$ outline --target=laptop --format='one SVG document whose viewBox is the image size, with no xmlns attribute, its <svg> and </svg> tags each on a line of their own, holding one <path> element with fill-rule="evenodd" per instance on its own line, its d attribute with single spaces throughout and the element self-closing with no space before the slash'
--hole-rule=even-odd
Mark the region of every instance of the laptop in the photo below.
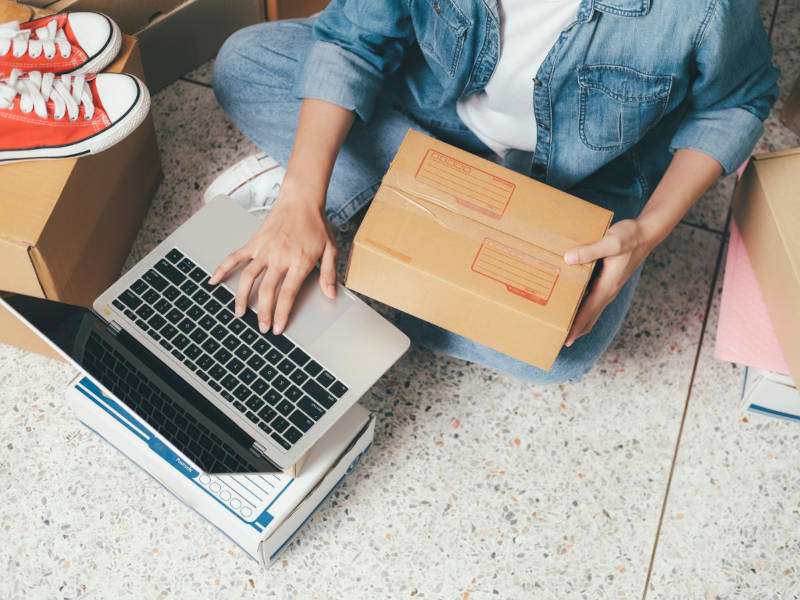
<svg viewBox="0 0 800 600">
<path fill-rule="evenodd" d="M 228 254 L 242 246 L 262 223 L 226 196 L 217 196 L 182 225 L 96 299 L 92 309 L 15 294 L 0 302 L 77 366 L 161 434 L 172 451 L 206 473 L 273 472 L 291 467 L 408 349 L 409 338 L 343 286 L 338 286 L 336 299 L 329 299 L 320 290 L 318 269 L 311 272 L 299 292 L 288 324 L 283 334 L 259 333 L 254 290 L 244 317 L 234 317 L 233 302 L 240 269 L 215 287 L 208 284 L 209 276 Z"/>
</svg>

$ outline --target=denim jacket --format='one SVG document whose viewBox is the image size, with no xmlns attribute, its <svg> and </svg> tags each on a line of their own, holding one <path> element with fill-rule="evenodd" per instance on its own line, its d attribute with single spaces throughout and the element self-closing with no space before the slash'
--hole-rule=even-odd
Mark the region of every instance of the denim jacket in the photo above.
<svg viewBox="0 0 800 600">
<path fill-rule="evenodd" d="M 665 171 L 674 149 L 693 148 L 714 157 L 729 174 L 745 160 L 762 133 L 762 123 L 777 98 L 777 70 L 771 65 L 771 51 L 755 0 L 582 0 L 576 20 L 562 32 L 538 70 L 533 87 L 537 139 L 528 175 L 564 190 L 587 184 L 613 195 L 634 196 L 644 203 Z M 499 58 L 500 29 L 497 0 L 333 0 L 315 21 L 312 43 L 296 82 L 297 96 L 323 99 L 355 111 L 361 119 L 369 120 L 377 96 L 388 76 L 403 77 L 419 105 L 435 109 L 481 90 L 490 78 Z"/>
</svg>

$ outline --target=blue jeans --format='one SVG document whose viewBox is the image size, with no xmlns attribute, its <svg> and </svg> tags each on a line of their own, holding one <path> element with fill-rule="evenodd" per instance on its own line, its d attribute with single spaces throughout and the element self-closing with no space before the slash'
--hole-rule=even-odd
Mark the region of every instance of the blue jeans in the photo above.
<svg viewBox="0 0 800 600">
<path fill-rule="evenodd" d="M 223 109 L 243 133 L 285 167 L 288 161 L 294 140 L 301 101 L 293 90 L 298 63 L 310 46 L 312 19 L 257 24 L 239 31 L 228 39 L 217 56 L 213 77 L 214 90 Z M 454 105 L 432 112 L 424 110 L 415 102 L 399 77 L 390 77 L 379 97 L 374 113 L 367 124 L 357 118 L 335 162 L 328 190 L 326 205 L 327 216 L 335 227 L 341 226 L 371 201 L 408 129 L 412 128 L 479 155 L 491 156 L 492 152 L 459 120 Z M 612 340 L 628 310 L 641 267 L 624 286 L 616 298 L 604 311 L 590 333 L 580 338 L 569 348 L 563 348 L 551 369 L 545 371 L 409 315 L 400 313 L 395 323 L 417 344 L 459 358 L 492 367 L 523 381 L 545 384 L 577 380 L 590 369 Z M 615 211 L 615 219 L 635 217 L 641 209 L 641 200 L 615 196 L 585 188 L 569 192 Z M 522 172 L 529 171 L 532 159 L 531 153 L 511 151 L 504 160 L 504 165 Z"/>
</svg>

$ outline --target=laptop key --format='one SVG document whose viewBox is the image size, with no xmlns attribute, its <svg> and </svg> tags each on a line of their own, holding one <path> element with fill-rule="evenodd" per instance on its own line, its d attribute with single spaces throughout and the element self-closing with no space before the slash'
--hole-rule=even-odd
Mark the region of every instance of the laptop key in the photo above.
<svg viewBox="0 0 800 600">
<path fill-rule="evenodd" d="M 254 423 L 259 423 L 260 421 L 259 417 L 257 415 L 252 412 L 248 411 L 245 416 Z"/>
<path fill-rule="evenodd" d="M 277 349 L 272 348 L 266 353 L 265 357 L 268 362 L 273 365 L 277 365 L 281 361 L 283 357 Z"/>
<path fill-rule="evenodd" d="M 224 377 L 227 373 L 223 367 L 219 364 L 215 364 L 209 371 L 209 373 L 213 379 L 218 380 Z"/>
<path fill-rule="evenodd" d="M 123 311 L 127 308 L 125 306 L 119 299 L 115 299 L 112 301 L 112 305 L 116 307 L 118 310 Z"/>
<path fill-rule="evenodd" d="M 208 337 L 206 333 L 199 328 L 196 328 L 189 336 L 193 341 L 199 344 L 201 343 Z"/>
<path fill-rule="evenodd" d="M 169 300 L 174 302 L 181 294 L 179 290 L 175 286 L 171 285 L 163 292 L 165 297 Z"/>
<path fill-rule="evenodd" d="M 276 390 L 272 388 L 271 387 L 264 397 L 267 403 L 273 406 L 279 402 L 282 398 L 281 394 Z"/>
<path fill-rule="evenodd" d="M 223 304 L 227 304 L 234 299 L 234 294 L 224 287 L 220 285 L 215 285 L 217 286 L 213 286 L 213 290 L 212 295 Z"/>
<path fill-rule="evenodd" d="M 209 331 L 213 328 L 216 322 L 210 315 L 205 315 L 199 320 L 199 324 L 204 330 Z"/>
<path fill-rule="evenodd" d="M 290 424 L 282 416 L 278 415 L 273 420 L 270 424 L 276 431 L 281 432 Z"/>
<path fill-rule="evenodd" d="M 118 298 L 124 305 L 132 309 L 136 309 L 142 304 L 142 300 L 131 291 L 126 289 Z"/>
<path fill-rule="evenodd" d="M 188 295 L 192 295 L 198 288 L 197 284 L 190 280 L 186 280 L 180 287 L 183 292 Z"/>
<path fill-rule="evenodd" d="M 263 421 L 261 421 L 256 425 L 265 432 L 269 434 L 272 430 L 269 426 L 268 424 Z"/>
<path fill-rule="evenodd" d="M 181 311 L 185 311 L 192 306 L 192 302 L 190 298 L 185 295 L 181 295 L 175 302 L 175 306 L 181 310 Z"/>
<path fill-rule="evenodd" d="M 214 354 L 214 358 L 222 364 L 224 364 L 233 356 L 230 352 L 223 348 L 221 348 Z"/>
<path fill-rule="evenodd" d="M 215 381 L 211 380 L 208 383 L 211 388 L 218 392 L 221 390 L 221 386 Z"/>
<path fill-rule="evenodd" d="M 177 324 L 182 320 L 183 316 L 182 312 L 176 308 L 172 308 L 168 313 L 167 311 L 166 317 L 169 322 L 173 324 Z"/>
<path fill-rule="evenodd" d="M 179 329 L 185 334 L 189 334 L 195 327 L 195 323 L 188 317 L 183 319 L 178 325 L 178 329 Z"/>
<path fill-rule="evenodd" d="M 300 438 L 302 434 L 299 430 L 294 427 L 291 427 L 285 431 L 283 435 L 288 441 L 292 444 L 296 443 Z"/>
<path fill-rule="evenodd" d="M 237 374 L 244 368 L 244 364 L 236 358 L 233 358 L 226 364 L 226 368 L 233 373 Z"/>
<path fill-rule="evenodd" d="M 135 312 L 135 314 L 143 319 L 149 319 L 153 315 L 154 311 L 151 307 L 143 303 Z"/>
<path fill-rule="evenodd" d="M 201 355 L 195 362 L 204 370 L 208 370 L 215 365 L 214 361 L 211 357 L 206 354 Z"/>
<path fill-rule="evenodd" d="M 284 377 L 281 375 L 279 375 L 271 382 L 272 386 L 282 392 L 290 385 L 290 382 Z"/>
<path fill-rule="evenodd" d="M 199 378 L 204 381 L 208 381 L 209 379 L 209 375 L 204 372 L 200 371 L 197 371 L 196 373 Z"/>
<path fill-rule="evenodd" d="M 243 413 L 247 413 L 247 408 L 242 403 L 237 400 L 233 400 L 233 406 L 238 410 Z"/>
<path fill-rule="evenodd" d="M 233 351 L 242 343 L 236 336 L 231 334 L 222 342 L 223 346 L 229 350 Z"/>
<path fill-rule="evenodd" d="M 312 359 L 308 364 L 303 367 L 306 372 L 313 377 L 317 375 L 322 369 L 321 365 Z"/>
<path fill-rule="evenodd" d="M 290 353 L 296 346 L 287 338 L 283 335 L 274 335 L 271 330 L 265 334 L 266 339 L 285 354 Z"/>
<path fill-rule="evenodd" d="M 234 353 L 238 358 L 244 361 L 250 356 L 253 352 L 251 348 L 245 345 L 240 345 Z"/>
<path fill-rule="evenodd" d="M 131 285 L 131 289 L 137 294 L 140 295 L 148 289 L 147 285 L 142 279 L 138 279 Z"/>
<path fill-rule="evenodd" d="M 289 421 L 297 427 L 304 432 L 308 431 L 314 423 L 313 421 L 300 410 L 295 410 L 289 417 Z M 280 411 L 280 405 L 279 408 Z"/>
<path fill-rule="evenodd" d="M 210 354 L 213 354 L 219 347 L 219 343 L 213 339 L 209 337 L 201 346 L 204 350 Z"/>
<path fill-rule="evenodd" d="M 148 327 L 144 320 L 140 319 L 136 320 L 136 325 L 141 329 L 146 332 L 148 329 Z"/>
<path fill-rule="evenodd" d="M 256 332 L 249 328 L 246 328 L 240 335 L 241 339 L 248 344 L 250 344 L 258 338 Z"/>
<path fill-rule="evenodd" d="M 185 360 L 185 356 L 178 350 L 174 348 L 171 352 L 171 353 L 175 358 L 182 362 Z"/>
<path fill-rule="evenodd" d="M 303 392 L 297 387 L 292 384 L 284 393 L 287 398 L 292 402 L 296 402 L 303 396 Z"/>
<path fill-rule="evenodd" d="M 147 303 L 151 305 L 155 304 L 160 298 L 160 297 L 157 291 L 153 289 L 148 289 L 142 296 L 143 300 Z"/>
<path fill-rule="evenodd" d="M 221 389 L 220 394 L 221 396 L 229 402 L 233 402 L 235 399 L 231 393 L 224 389 Z"/>
<path fill-rule="evenodd" d="M 220 323 L 225 324 L 229 323 L 234 317 L 233 313 L 227 310 L 222 310 L 215 316 Z"/>
<path fill-rule="evenodd" d="M 294 405 L 286 399 L 282 399 L 277 405 L 276 408 L 281 414 L 285 416 L 289 415 L 292 411 L 294 409 Z"/>
<path fill-rule="evenodd" d="M 170 324 L 166 324 L 160 331 L 161 335 L 168 340 L 170 340 L 178 334 L 178 330 Z"/>
<path fill-rule="evenodd" d="M 341 382 L 337 380 L 330 388 L 331 393 L 333 393 L 337 398 L 341 398 L 347 391 L 348 387 Z"/>
<path fill-rule="evenodd" d="M 238 380 L 231 374 L 227 374 L 220 382 L 224 388 L 230 391 L 236 388 L 239 384 Z"/>
<path fill-rule="evenodd" d="M 294 383 L 298 385 L 302 385 L 309 376 L 302 370 L 298 368 L 288 377 Z"/>
<path fill-rule="evenodd" d="M 188 367 L 193 372 L 197 370 L 197 369 L 196 365 L 192 362 L 188 360 L 184 360 L 184 365 Z"/>
<path fill-rule="evenodd" d="M 256 377 L 256 373 L 249 368 L 245 368 L 242 372 L 238 374 L 240 380 L 249 385 Z"/>
<path fill-rule="evenodd" d="M 286 358 L 277 365 L 278 370 L 285 375 L 288 375 L 295 367 L 294 363 L 290 359 Z"/>
<path fill-rule="evenodd" d="M 217 313 L 222 307 L 217 301 L 212 298 L 204 305 L 205 310 L 213 315 Z"/>
<path fill-rule="evenodd" d="M 187 337 L 182 334 L 178 334 L 172 341 L 172 342 L 178 349 L 183 350 L 187 344 L 188 345 L 190 341 Z"/>
<path fill-rule="evenodd" d="M 165 259 L 160 259 L 155 265 L 155 269 L 168 280 L 174 284 L 179 285 L 186 280 L 186 276 L 182 273 Z"/>
<path fill-rule="evenodd" d="M 270 381 L 277 373 L 277 371 L 273 365 L 267 364 L 259 373 L 265 380 Z"/>
<path fill-rule="evenodd" d="M 216 326 L 211 329 L 210 333 L 213 338 L 219 341 L 221 341 L 225 338 L 228 333 L 227 329 L 221 325 L 217 324 Z"/>
<path fill-rule="evenodd" d="M 337 400 L 335 396 L 327 391 L 319 385 L 316 381 L 309 379 L 302 387 L 303 390 L 316 401 L 328 410 L 334 405 Z"/>
<path fill-rule="evenodd" d="M 304 395 L 297 403 L 297 406 L 313 419 L 318 420 L 325 414 L 325 410 L 308 396 Z"/>
<path fill-rule="evenodd" d="M 265 404 L 264 400 L 254 395 L 250 395 L 249 399 L 245 403 L 250 409 L 256 412 L 262 408 Z"/>
<path fill-rule="evenodd" d="M 158 343 L 168 351 L 171 351 L 173 347 L 172 346 L 168 341 L 162 338 Z"/>
<path fill-rule="evenodd" d="M 260 369 L 265 363 L 264 359 L 257 355 L 253 355 L 247 361 L 247 365 L 256 371 Z"/>
<path fill-rule="evenodd" d="M 295 348 L 289 355 L 289 358 L 293 361 L 299 366 L 303 366 L 310 358 L 304 351 L 299 348 Z"/>
<path fill-rule="evenodd" d="M 245 329 L 245 325 L 241 319 L 233 319 L 228 325 L 228 329 L 235 334 L 238 334 Z"/>
<path fill-rule="evenodd" d="M 277 414 L 275 410 L 269 406 L 265 406 L 260 410 L 258 412 L 259 416 L 263 419 L 268 422 L 272 420 Z"/>
<path fill-rule="evenodd" d="M 167 280 L 165 279 L 157 272 L 153 269 L 146 271 L 142 277 L 147 283 L 155 289 L 160 292 L 166 288 L 168 284 Z"/>
<path fill-rule="evenodd" d="M 164 318 L 157 314 L 154 314 L 147 322 L 150 327 L 156 330 L 160 329 L 166 322 Z"/>
<path fill-rule="evenodd" d="M 252 346 L 255 352 L 260 355 L 264 355 L 269 351 L 271 347 L 268 342 L 263 339 L 258 339 Z"/>
<path fill-rule="evenodd" d="M 260 378 L 258 378 L 251 384 L 251 388 L 259 396 L 264 394 L 269 388 L 267 382 Z"/>
<path fill-rule="evenodd" d="M 189 274 L 189 276 L 194 282 L 198 283 L 204 280 L 208 276 L 203 269 L 199 267 L 195 267 Z"/>
<path fill-rule="evenodd" d="M 196 344 L 192 344 L 183 351 L 190 359 L 194 360 L 202 354 L 201 350 Z"/>
<path fill-rule="evenodd" d="M 168 302 L 165 298 L 161 298 L 155 303 L 154 307 L 157 312 L 163 315 L 165 315 L 171 310 L 172 306 L 169 301 Z"/>
<path fill-rule="evenodd" d="M 197 266 L 188 258 L 184 258 L 177 264 L 177 268 L 182 272 L 188 274 Z"/>
<path fill-rule="evenodd" d="M 251 393 L 248 387 L 244 384 L 240 384 L 233 392 L 234 396 L 240 400 L 244 401 L 250 397 Z"/>
<path fill-rule="evenodd" d="M 215 286 L 209 283 L 210 277 L 206 277 L 200 282 L 200 287 L 206 291 L 210 293 L 215 289 Z"/>
<path fill-rule="evenodd" d="M 316 380 L 321 385 L 326 388 L 330 386 L 333 381 L 335 381 L 335 377 L 329 372 L 325 370 L 317 376 Z"/>
<path fill-rule="evenodd" d="M 181 260 L 184 255 L 177 249 L 174 248 L 166 255 L 170 262 L 175 263 Z"/>
<path fill-rule="evenodd" d="M 280 436 L 277 433 L 273 432 L 270 437 L 280 444 L 283 448 L 287 450 L 291 448 L 291 444 L 285 440 Z"/>
<path fill-rule="evenodd" d="M 134 312 L 133 311 L 129 309 L 125 309 L 124 313 L 130 320 L 134 321 L 136 320 L 136 316 Z"/>
</svg>

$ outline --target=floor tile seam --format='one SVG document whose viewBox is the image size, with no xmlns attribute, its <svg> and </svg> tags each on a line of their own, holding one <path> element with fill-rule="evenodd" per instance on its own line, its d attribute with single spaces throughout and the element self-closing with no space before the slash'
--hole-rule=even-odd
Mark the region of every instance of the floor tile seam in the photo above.
<svg viewBox="0 0 800 600">
<path fill-rule="evenodd" d="M 205 88 L 209 88 L 213 89 L 213 86 L 209 83 L 198 81 L 184 76 L 180 76 L 178 80 L 185 82 L 200 86 Z"/>
<path fill-rule="evenodd" d="M 647 573 L 642 596 L 642 600 L 646 600 L 659 540 L 670 492 L 686 418 L 701 354 L 709 317 L 717 284 L 719 278 L 725 246 L 725 240 L 721 238 L 708 296 L 694 361 L 685 400 L 668 476 L 660 513 L 655 534 Z M 731 212 L 729 208 L 726 219 L 726 228 L 731 218 Z"/>
</svg>

